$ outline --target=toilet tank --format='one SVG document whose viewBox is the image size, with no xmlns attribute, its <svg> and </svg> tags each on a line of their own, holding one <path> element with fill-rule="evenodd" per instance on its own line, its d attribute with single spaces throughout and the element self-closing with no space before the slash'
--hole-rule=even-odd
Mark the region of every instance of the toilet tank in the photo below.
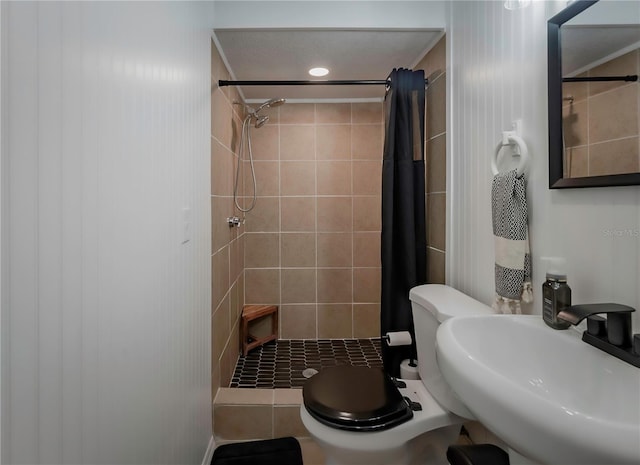
<svg viewBox="0 0 640 465">
<path fill-rule="evenodd" d="M 483 315 L 496 313 L 492 308 L 449 286 L 438 284 L 428 284 L 418 286 L 410 290 L 410 293 L 418 359 L 418 368 L 420 376 L 427 389 L 440 404 L 451 412 L 466 418 L 474 418 L 471 413 L 452 391 L 442 376 L 436 361 L 436 333 L 440 323 L 453 316 L 474 315 Z"/>
</svg>

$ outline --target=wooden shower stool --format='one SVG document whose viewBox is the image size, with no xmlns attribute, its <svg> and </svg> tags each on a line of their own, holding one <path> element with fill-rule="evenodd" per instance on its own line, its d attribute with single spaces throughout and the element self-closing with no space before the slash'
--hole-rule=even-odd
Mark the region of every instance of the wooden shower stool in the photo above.
<svg viewBox="0 0 640 465">
<path fill-rule="evenodd" d="M 244 305 L 241 317 L 242 321 L 240 335 L 242 346 L 243 355 L 246 356 L 250 350 L 273 340 L 278 339 L 278 306 L 272 305 Z M 249 322 L 267 316 L 272 314 L 272 327 L 271 334 L 267 336 L 259 338 L 250 334 L 249 329 Z"/>
</svg>

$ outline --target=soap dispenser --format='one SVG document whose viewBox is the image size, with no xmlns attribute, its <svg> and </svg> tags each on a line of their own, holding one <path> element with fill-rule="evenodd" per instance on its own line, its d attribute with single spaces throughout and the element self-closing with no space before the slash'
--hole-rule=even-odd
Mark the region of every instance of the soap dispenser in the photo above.
<svg viewBox="0 0 640 465">
<path fill-rule="evenodd" d="M 567 278 L 566 274 L 553 271 L 546 272 L 546 281 L 542 284 L 543 304 L 543 320 L 549 326 L 555 329 L 566 329 L 570 327 L 570 323 L 558 318 L 557 314 L 566 307 L 571 306 L 571 290 L 567 283 Z"/>
</svg>

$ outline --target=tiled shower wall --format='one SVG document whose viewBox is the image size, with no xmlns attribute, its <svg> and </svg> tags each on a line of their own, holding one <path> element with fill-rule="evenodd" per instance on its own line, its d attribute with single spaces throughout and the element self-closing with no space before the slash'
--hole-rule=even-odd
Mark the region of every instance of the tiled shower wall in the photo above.
<svg viewBox="0 0 640 465">
<path fill-rule="evenodd" d="M 564 83 L 563 90 L 564 103 L 563 110 L 564 133 L 567 150 L 566 176 L 576 177 L 640 172 L 640 156 L 638 116 L 639 103 L 638 96 L 640 86 L 638 82 L 615 81 L 617 82 L 592 82 Z M 633 75 L 640 73 L 640 50 L 639 48 L 582 73 L 578 77 Z M 573 101 L 567 100 L 572 97 Z"/>
<path fill-rule="evenodd" d="M 426 154 L 426 191 L 427 227 L 427 282 L 445 284 L 446 230 L 446 195 L 447 191 L 446 172 L 446 39 L 444 35 L 418 64 L 414 69 L 423 69 L 429 82 L 426 94 L 425 140 Z"/>
<path fill-rule="evenodd" d="M 228 228 L 226 218 L 238 213 L 233 209 L 233 181 L 241 134 L 240 107 L 232 104 L 239 97 L 233 88 L 217 88 L 217 80 L 229 76 L 216 48 L 212 46 L 212 336 L 212 389 L 228 385 L 238 353 L 238 316 L 243 304 L 270 303 L 280 305 L 280 338 L 288 339 L 379 337 L 381 171 L 384 132 L 382 103 L 290 103 L 265 111 L 271 118 L 263 127 L 250 129 L 257 181 L 257 203 L 241 228 Z M 427 93 L 427 125 L 425 129 L 427 166 L 426 196 L 428 223 L 428 282 L 443 284 L 445 277 L 446 126 L 445 41 L 443 37 L 415 68 L 424 69 L 430 83 Z M 252 189 L 250 170 L 244 166 L 241 191 L 250 196 Z"/>
<path fill-rule="evenodd" d="M 383 116 L 381 103 L 332 103 L 326 104 L 288 103 L 270 112 L 270 122 L 261 128 L 251 130 L 258 188 L 256 208 L 247 215 L 245 239 L 245 298 L 247 304 L 276 304 L 280 306 L 280 337 L 287 339 L 371 337 L 379 335 L 380 267 L 380 210 Z M 245 168 L 245 192 L 251 193 L 249 170 Z"/>
<path fill-rule="evenodd" d="M 234 87 L 218 88 L 217 83 L 219 79 L 229 79 L 229 74 L 216 48 L 212 42 L 211 73 L 212 90 L 211 151 L 211 183 L 212 253 L 211 261 L 212 271 L 212 315 L 211 319 L 212 351 L 212 395 L 215 396 L 218 386 L 228 386 L 239 354 L 239 342 L 238 321 L 244 298 L 243 262 L 244 258 L 244 228 L 229 228 L 226 218 L 234 215 L 233 200 L 233 183 L 241 126 L 240 107 L 232 103 L 240 99 Z"/>
</svg>

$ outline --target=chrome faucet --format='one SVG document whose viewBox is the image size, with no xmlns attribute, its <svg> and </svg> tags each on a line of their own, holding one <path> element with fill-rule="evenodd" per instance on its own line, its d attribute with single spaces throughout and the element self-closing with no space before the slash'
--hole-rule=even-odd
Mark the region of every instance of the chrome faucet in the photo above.
<svg viewBox="0 0 640 465">
<path fill-rule="evenodd" d="M 582 320 L 587 319 L 587 330 L 583 333 L 582 340 L 628 363 L 640 368 L 640 333 L 632 336 L 631 313 L 636 310 L 629 306 L 613 303 L 600 303 L 596 304 L 575 305 L 566 307 L 558 313 L 557 317 L 574 325 L 579 324 Z M 607 314 L 607 319 L 603 318 L 598 314 Z"/>
</svg>

